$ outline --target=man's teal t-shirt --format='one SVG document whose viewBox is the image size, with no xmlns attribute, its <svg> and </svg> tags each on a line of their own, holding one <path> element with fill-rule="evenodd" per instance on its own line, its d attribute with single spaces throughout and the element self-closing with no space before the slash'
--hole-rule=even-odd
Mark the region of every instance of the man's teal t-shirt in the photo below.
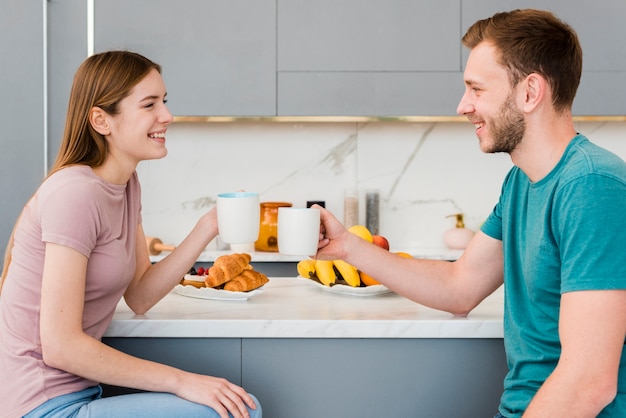
<svg viewBox="0 0 626 418">
<path fill-rule="evenodd" d="M 534 183 L 517 167 L 512 168 L 505 179 L 499 202 L 480 230 L 503 243 L 505 304 L 504 311 L 504 338 L 509 370 L 504 383 L 504 392 L 501 399 L 500 412 L 508 418 L 520 417 L 539 388 L 555 368 L 561 352 L 558 330 L 561 293 L 585 290 L 626 289 L 626 164 L 619 157 L 593 144 L 584 135 L 577 135 L 570 143 L 557 166 L 544 178 Z M 601 417 L 626 417 L 626 357 L 623 351 L 620 365 L 618 394 L 614 402 L 602 411 Z"/>
</svg>

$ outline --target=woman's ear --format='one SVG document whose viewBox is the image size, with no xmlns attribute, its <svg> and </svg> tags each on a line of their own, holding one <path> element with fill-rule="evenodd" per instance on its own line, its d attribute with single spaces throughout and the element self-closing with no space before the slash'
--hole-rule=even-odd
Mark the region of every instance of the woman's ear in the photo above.
<svg viewBox="0 0 626 418">
<path fill-rule="evenodd" d="M 95 130 L 99 133 L 104 136 L 109 135 L 111 130 L 109 126 L 107 113 L 99 107 L 96 106 L 91 109 L 89 115 L 89 121 L 93 128 Z"/>
<path fill-rule="evenodd" d="M 532 73 L 525 78 L 525 91 L 524 110 L 528 112 L 534 110 L 545 98 L 548 86 L 545 78 L 540 75 L 535 73 Z"/>
</svg>

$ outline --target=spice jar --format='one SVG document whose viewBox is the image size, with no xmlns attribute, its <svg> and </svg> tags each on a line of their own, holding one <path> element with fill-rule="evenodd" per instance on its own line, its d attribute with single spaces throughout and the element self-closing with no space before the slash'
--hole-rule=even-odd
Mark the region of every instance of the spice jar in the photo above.
<svg viewBox="0 0 626 418">
<path fill-rule="evenodd" d="M 344 200 L 344 226 L 348 228 L 354 225 L 357 225 L 359 220 L 358 213 L 359 209 L 358 192 L 355 190 L 350 189 L 345 191 Z"/>
<path fill-rule="evenodd" d="M 260 202 L 260 224 L 259 235 L 254 247 L 256 251 L 262 251 L 277 252 L 278 250 L 277 232 L 278 210 L 279 207 L 291 207 L 293 203 L 285 202 Z"/>
</svg>

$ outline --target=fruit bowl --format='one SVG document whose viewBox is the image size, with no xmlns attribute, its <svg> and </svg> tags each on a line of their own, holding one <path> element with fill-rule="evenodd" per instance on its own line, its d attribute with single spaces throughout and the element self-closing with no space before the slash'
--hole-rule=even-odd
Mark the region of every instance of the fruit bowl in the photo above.
<svg viewBox="0 0 626 418">
<path fill-rule="evenodd" d="M 309 286 L 315 287 L 327 292 L 343 295 L 366 297 L 382 295 L 392 293 L 392 291 L 383 285 L 376 285 L 357 287 L 341 284 L 335 284 L 331 286 L 327 286 L 315 280 L 301 276 L 297 276 L 297 280 L 301 281 Z"/>
</svg>

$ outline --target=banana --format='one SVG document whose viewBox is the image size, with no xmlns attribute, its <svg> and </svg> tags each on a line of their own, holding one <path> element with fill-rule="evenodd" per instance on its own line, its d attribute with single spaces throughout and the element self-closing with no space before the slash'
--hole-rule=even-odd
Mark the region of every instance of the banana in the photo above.
<svg viewBox="0 0 626 418">
<path fill-rule="evenodd" d="M 350 286 L 354 287 L 358 287 L 360 284 L 360 279 L 358 271 L 355 267 L 342 260 L 334 260 L 333 262 L 335 266 L 343 278 Z"/>
<path fill-rule="evenodd" d="M 316 270 L 315 267 L 316 261 L 312 259 L 305 259 L 300 261 L 297 265 L 297 270 L 300 276 L 307 278 L 315 278 L 316 274 Z"/>
<path fill-rule="evenodd" d="M 315 269 L 317 277 L 323 285 L 329 286 L 335 283 L 336 279 L 336 275 L 335 271 L 333 267 L 333 261 L 329 260 L 317 260 L 315 263 Z"/>
</svg>

